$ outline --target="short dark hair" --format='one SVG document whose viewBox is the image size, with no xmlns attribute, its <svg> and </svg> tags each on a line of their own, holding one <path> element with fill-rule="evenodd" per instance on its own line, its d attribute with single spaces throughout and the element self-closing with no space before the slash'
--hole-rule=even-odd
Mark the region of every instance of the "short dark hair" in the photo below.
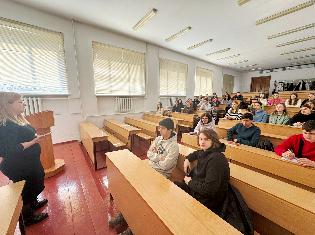
<svg viewBox="0 0 315 235">
<path fill-rule="evenodd" d="M 204 134 L 206 137 L 212 141 L 212 147 L 210 148 L 216 148 L 220 147 L 221 143 L 219 139 L 218 135 L 214 130 L 210 129 L 203 129 L 199 132 L 198 136 L 199 138 L 200 134 Z M 198 144 L 199 146 L 199 141 Z"/>
<path fill-rule="evenodd" d="M 261 107 L 262 105 L 263 104 L 259 101 L 255 102 L 255 103 L 260 105 Z"/>
<path fill-rule="evenodd" d="M 245 113 L 242 118 L 242 119 L 246 119 L 253 120 L 253 114 L 251 113 Z"/>
<path fill-rule="evenodd" d="M 315 120 L 310 120 L 306 122 L 302 125 L 302 129 L 308 132 L 314 130 L 315 130 Z"/>
</svg>

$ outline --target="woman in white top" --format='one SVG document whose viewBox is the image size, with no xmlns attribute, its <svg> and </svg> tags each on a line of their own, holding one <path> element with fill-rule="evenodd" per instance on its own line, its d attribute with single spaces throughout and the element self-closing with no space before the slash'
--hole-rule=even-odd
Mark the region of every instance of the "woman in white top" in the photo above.
<svg viewBox="0 0 315 235">
<path fill-rule="evenodd" d="M 162 102 L 158 102 L 157 107 L 156 113 L 159 114 L 163 115 L 164 109 L 162 105 Z"/>
<path fill-rule="evenodd" d="M 298 97 L 297 93 L 293 93 L 289 96 L 291 97 L 285 101 L 286 108 L 287 107 L 300 107 L 301 105 L 301 101 L 302 103 L 301 99 L 298 99 Z"/>
<path fill-rule="evenodd" d="M 214 130 L 215 129 L 215 125 L 214 121 L 211 116 L 210 113 L 203 113 L 201 116 L 200 120 L 194 130 L 194 132 L 189 133 L 192 134 L 197 134 L 202 130 L 206 129 L 210 129 Z"/>
<path fill-rule="evenodd" d="M 200 106 L 199 110 L 203 110 L 207 111 L 211 110 L 211 106 L 212 107 L 210 102 L 209 102 L 207 98 L 205 98 Z"/>
<path fill-rule="evenodd" d="M 264 107 L 265 106 L 266 106 L 268 102 L 266 98 L 266 94 L 264 93 L 260 93 L 259 96 L 258 101 L 260 101 Z"/>
</svg>

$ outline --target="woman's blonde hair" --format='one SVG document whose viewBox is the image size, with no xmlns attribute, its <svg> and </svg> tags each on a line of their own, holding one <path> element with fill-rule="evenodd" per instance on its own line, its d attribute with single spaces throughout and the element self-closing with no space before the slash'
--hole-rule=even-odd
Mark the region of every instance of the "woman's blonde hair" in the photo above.
<svg viewBox="0 0 315 235">
<path fill-rule="evenodd" d="M 24 125 L 28 124 L 28 122 L 25 118 L 23 114 L 20 114 L 16 116 L 12 114 L 12 113 L 10 110 L 9 105 L 13 103 L 21 98 L 21 95 L 17 93 L 13 92 L 0 92 L 0 125 L 5 125 L 8 120 L 16 123 L 20 125 Z"/>
</svg>

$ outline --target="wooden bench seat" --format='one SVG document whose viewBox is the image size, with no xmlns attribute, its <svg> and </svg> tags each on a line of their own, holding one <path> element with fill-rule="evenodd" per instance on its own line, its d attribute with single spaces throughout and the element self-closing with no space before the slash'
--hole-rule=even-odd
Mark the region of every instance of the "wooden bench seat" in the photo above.
<svg viewBox="0 0 315 235">
<path fill-rule="evenodd" d="M 104 130 L 99 128 L 93 124 L 88 122 L 83 122 L 81 123 L 80 124 L 80 133 L 81 141 L 87 152 L 91 160 L 95 167 L 95 169 L 97 169 L 96 150 L 96 145 L 103 143 L 108 143 L 108 134 L 105 133 Z"/>
<path fill-rule="evenodd" d="M 127 150 L 118 151 L 107 153 L 107 160 L 109 184 L 109 190 L 114 199 L 114 203 L 124 216 L 129 226 L 134 234 L 161 234 L 165 235 L 172 234 L 189 235 L 197 233 L 201 235 L 218 234 L 240 234 L 237 230 L 223 220 L 200 203 L 150 167 L 146 162 L 140 160 L 134 155 Z"/>
<path fill-rule="evenodd" d="M 121 148 L 126 147 L 126 143 L 124 143 L 120 140 L 110 133 L 105 131 L 106 134 L 108 134 L 108 140 L 113 146 L 117 148 Z"/>
<path fill-rule="evenodd" d="M 180 126 L 186 127 L 193 128 L 194 119 L 196 115 L 197 114 L 193 114 L 181 113 L 173 112 L 172 111 L 171 116 L 175 118 L 181 119 L 183 120 L 178 123 L 179 127 Z"/>
<path fill-rule="evenodd" d="M 293 185 L 257 172 L 232 163 L 230 163 L 231 184 L 235 186 L 241 193 L 249 207 L 254 213 L 254 218 L 255 230 L 261 234 L 313 234 L 315 227 L 315 193 Z M 186 147 L 180 147 L 180 155 L 178 164 L 176 168 L 180 171 L 183 171 L 183 166 L 181 165 L 185 158 L 193 149 Z M 182 177 L 184 176 L 184 172 L 182 172 Z"/>
</svg>

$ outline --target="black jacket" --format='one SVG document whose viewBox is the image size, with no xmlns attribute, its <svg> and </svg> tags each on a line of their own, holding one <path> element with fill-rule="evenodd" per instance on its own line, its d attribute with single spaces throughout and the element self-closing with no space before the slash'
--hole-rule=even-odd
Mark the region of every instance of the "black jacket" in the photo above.
<svg viewBox="0 0 315 235">
<path fill-rule="evenodd" d="M 207 207 L 214 212 L 218 214 L 222 210 L 222 206 L 227 194 L 230 175 L 230 172 L 227 159 L 223 153 L 225 149 L 225 145 L 221 144 L 219 148 L 213 149 L 209 149 L 205 151 L 202 150 L 196 151 L 188 155 L 187 159 L 191 162 L 195 160 L 198 160 L 197 166 L 192 170 L 191 174 L 192 180 L 187 184 L 191 191 L 191 195 Z"/>
<path fill-rule="evenodd" d="M 305 115 L 300 112 L 298 113 L 292 117 L 289 121 L 290 125 L 292 125 L 297 122 L 299 122 L 303 123 L 310 120 L 315 120 L 315 112 L 310 113 L 312 114 L 306 115 Z"/>
</svg>

